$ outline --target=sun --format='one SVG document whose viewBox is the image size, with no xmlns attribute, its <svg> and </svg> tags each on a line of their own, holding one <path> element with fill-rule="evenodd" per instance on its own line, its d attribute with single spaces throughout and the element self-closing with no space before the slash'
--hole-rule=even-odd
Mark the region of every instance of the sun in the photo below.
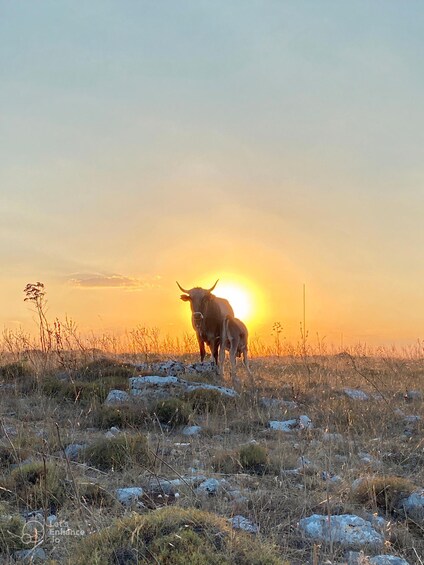
<svg viewBox="0 0 424 565">
<path fill-rule="evenodd" d="M 248 321 L 251 319 L 253 312 L 253 299 L 251 294 L 247 289 L 240 285 L 234 284 L 227 284 L 219 282 L 214 292 L 216 296 L 227 299 L 230 303 L 234 311 L 235 316 L 243 321 Z"/>
</svg>

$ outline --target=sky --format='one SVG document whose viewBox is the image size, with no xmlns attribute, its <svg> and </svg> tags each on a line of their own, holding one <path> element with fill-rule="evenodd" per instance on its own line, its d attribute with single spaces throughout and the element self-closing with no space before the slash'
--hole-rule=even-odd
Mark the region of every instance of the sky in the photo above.
<svg viewBox="0 0 424 565">
<path fill-rule="evenodd" d="M 251 303 L 247 321 L 251 332 L 267 340 L 274 322 L 280 321 L 288 338 L 297 338 L 303 314 L 302 292 L 305 284 L 307 329 L 331 342 L 407 343 L 423 337 L 424 157 L 424 52 L 424 6 L 420 1 L 226 0 L 114 0 L 17 2 L 0 0 L 0 328 L 34 327 L 33 314 L 23 299 L 23 287 L 29 282 L 43 281 L 47 290 L 50 317 L 72 316 L 82 331 L 121 331 L 140 325 L 157 326 L 166 333 L 178 334 L 190 328 L 189 307 L 180 300 L 176 280 L 184 287 L 219 285 L 247 292 Z"/>
</svg>

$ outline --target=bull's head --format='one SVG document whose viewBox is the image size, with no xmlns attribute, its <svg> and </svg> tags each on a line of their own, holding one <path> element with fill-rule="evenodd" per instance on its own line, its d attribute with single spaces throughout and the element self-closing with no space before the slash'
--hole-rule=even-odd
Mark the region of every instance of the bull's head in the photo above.
<svg viewBox="0 0 424 565">
<path fill-rule="evenodd" d="M 183 293 L 180 298 L 184 301 L 189 301 L 193 314 L 200 318 L 199 313 L 201 316 L 204 309 L 205 303 L 209 300 L 212 295 L 211 294 L 217 284 L 219 279 L 218 279 L 213 286 L 209 289 L 204 289 L 199 287 L 195 287 L 189 290 L 183 289 L 177 281 L 178 286 Z"/>
</svg>

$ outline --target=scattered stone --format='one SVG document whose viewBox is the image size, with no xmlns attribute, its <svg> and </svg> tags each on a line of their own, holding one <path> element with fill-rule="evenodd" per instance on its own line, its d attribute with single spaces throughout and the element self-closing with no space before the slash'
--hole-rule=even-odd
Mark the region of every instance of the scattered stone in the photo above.
<svg viewBox="0 0 424 565">
<path fill-rule="evenodd" d="M 404 417 L 404 419 L 406 424 L 413 425 L 413 426 L 417 424 L 421 421 L 421 416 L 417 415 L 408 415 Z"/>
<path fill-rule="evenodd" d="M 410 402 L 416 400 L 421 400 L 423 396 L 421 392 L 422 391 L 414 390 L 410 390 L 409 392 L 408 390 L 404 396 L 405 401 Z"/>
<path fill-rule="evenodd" d="M 341 482 L 342 480 L 340 476 L 330 472 L 326 471 L 322 471 L 321 476 L 322 480 L 333 484 L 337 484 Z"/>
<path fill-rule="evenodd" d="M 228 519 L 234 529 L 239 529 L 256 535 L 259 531 L 259 527 L 247 518 L 241 515 L 237 515 L 230 519 Z"/>
<path fill-rule="evenodd" d="M 206 481 L 207 477 L 201 474 L 190 477 L 187 477 L 174 479 L 168 480 L 170 479 L 155 478 L 150 480 L 146 489 L 150 493 L 160 493 L 168 495 L 177 494 L 180 488 L 183 488 L 188 486 L 192 487 L 196 487 L 202 482 Z"/>
<path fill-rule="evenodd" d="M 121 430 L 116 426 L 112 426 L 109 431 L 114 435 L 118 435 L 119 434 Z"/>
<path fill-rule="evenodd" d="M 138 370 L 143 372 L 150 371 L 158 374 L 162 376 L 176 376 L 185 372 L 185 365 L 179 362 L 170 360 L 171 361 L 152 363 L 153 364 L 146 363 L 136 364 L 135 367 Z"/>
<path fill-rule="evenodd" d="M 210 373 L 218 373 L 218 369 L 217 365 L 213 362 L 205 362 L 201 363 L 195 363 L 191 364 L 186 367 L 186 372 L 189 373 L 199 374 Z"/>
<path fill-rule="evenodd" d="M 48 558 L 43 548 L 38 547 L 33 549 L 25 549 L 14 552 L 13 556 L 15 560 L 21 561 L 25 563 L 33 563 L 45 561 Z"/>
<path fill-rule="evenodd" d="M 345 395 L 354 400 L 359 400 L 364 401 L 369 400 L 369 396 L 364 391 L 357 389 L 348 388 L 344 388 L 343 391 Z"/>
<path fill-rule="evenodd" d="M 78 461 L 79 458 L 81 453 L 87 446 L 87 444 L 69 444 L 65 449 L 65 453 L 67 458 L 71 461 Z"/>
<path fill-rule="evenodd" d="M 260 401 L 263 407 L 269 409 L 295 409 L 299 406 L 296 402 L 292 401 L 273 398 L 261 397 Z"/>
<path fill-rule="evenodd" d="M 47 517 L 46 522 L 48 527 L 52 527 L 58 520 L 58 518 L 56 515 L 52 514 Z"/>
<path fill-rule="evenodd" d="M 364 547 L 368 547 L 375 551 L 382 548 L 384 543 L 384 537 L 372 527 L 371 523 L 355 515 L 332 515 L 329 520 L 328 516 L 314 514 L 314 515 L 300 520 L 299 525 L 303 533 L 308 537 L 317 541 L 338 543 L 343 547 L 351 549 L 360 549 Z"/>
<path fill-rule="evenodd" d="M 420 489 L 412 493 L 406 498 L 401 501 L 399 505 L 403 511 L 407 518 L 409 518 L 420 525 L 424 525 L 424 489 Z"/>
<path fill-rule="evenodd" d="M 144 400 L 148 401 L 153 400 L 160 400 L 166 398 L 172 398 L 183 395 L 194 390 L 213 390 L 218 392 L 224 396 L 233 397 L 237 397 L 238 393 L 234 389 L 203 383 L 190 382 L 174 376 L 160 377 L 162 376 L 148 376 L 144 377 L 134 377 L 130 378 L 130 395 L 140 397 Z"/>
<path fill-rule="evenodd" d="M 138 501 L 142 497 L 144 490 L 140 487 L 126 487 L 124 488 L 120 488 L 116 489 L 116 495 L 119 502 L 128 507 L 132 505 Z"/>
<path fill-rule="evenodd" d="M 104 403 L 107 406 L 111 406 L 123 404 L 127 404 L 130 400 L 130 397 L 128 393 L 122 390 L 116 390 L 114 389 L 109 392 L 107 397 Z"/>
<path fill-rule="evenodd" d="M 380 460 L 376 458 L 372 455 L 368 453 L 364 452 L 359 452 L 358 455 L 360 460 L 363 465 L 372 468 L 373 470 L 377 470 L 381 468 L 382 464 Z"/>
<path fill-rule="evenodd" d="M 350 551 L 347 556 L 347 565 L 361 565 L 365 562 L 371 565 L 410 565 L 407 561 L 402 558 L 396 556 L 390 555 L 378 555 L 373 557 L 369 557 L 365 556 L 363 552 Z"/>
<path fill-rule="evenodd" d="M 198 435 L 200 434 L 202 430 L 201 426 L 195 425 L 191 426 L 188 426 L 184 427 L 181 433 L 186 436 L 193 436 Z"/>
<path fill-rule="evenodd" d="M 409 565 L 409 562 L 402 558 L 396 556 L 390 555 L 379 555 L 369 559 L 369 563 L 373 565 Z"/>
<path fill-rule="evenodd" d="M 342 435 L 338 433 L 334 433 L 324 432 L 322 436 L 322 441 L 326 442 L 330 442 L 339 443 L 344 441 L 344 439 Z"/>
<path fill-rule="evenodd" d="M 205 494 L 209 496 L 214 496 L 218 493 L 222 486 L 220 481 L 214 478 L 210 478 L 200 484 L 196 489 L 195 493 L 201 495 Z"/>
<path fill-rule="evenodd" d="M 297 418 L 289 420 L 281 421 L 269 421 L 269 426 L 271 429 L 285 432 L 289 432 L 308 429 L 313 429 L 313 424 L 310 418 L 306 415 L 302 415 Z"/>
</svg>

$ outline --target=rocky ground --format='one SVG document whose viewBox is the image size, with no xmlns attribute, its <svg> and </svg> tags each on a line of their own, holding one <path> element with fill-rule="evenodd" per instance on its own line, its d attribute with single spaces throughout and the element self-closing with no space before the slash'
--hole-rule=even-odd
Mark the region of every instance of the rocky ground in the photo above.
<svg viewBox="0 0 424 565">
<path fill-rule="evenodd" d="M 419 564 L 424 562 L 424 360 L 338 356 L 298 358 L 264 358 L 252 360 L 256 389 L 232 390 L 230 382 L 220 383 L 212 366 L 185 359 L 142 364 L 133 359 L 103 358 L 98 357 L 55 368 L 50 362 L 34 364 L 22 359 L 0 366 L 1 399 L 0 488 L 1 501 L 0 536 L 1 563 L 27 562 L 115 564 L 152 563 L 175 564 L 319 564 Z"/>
</svg>

